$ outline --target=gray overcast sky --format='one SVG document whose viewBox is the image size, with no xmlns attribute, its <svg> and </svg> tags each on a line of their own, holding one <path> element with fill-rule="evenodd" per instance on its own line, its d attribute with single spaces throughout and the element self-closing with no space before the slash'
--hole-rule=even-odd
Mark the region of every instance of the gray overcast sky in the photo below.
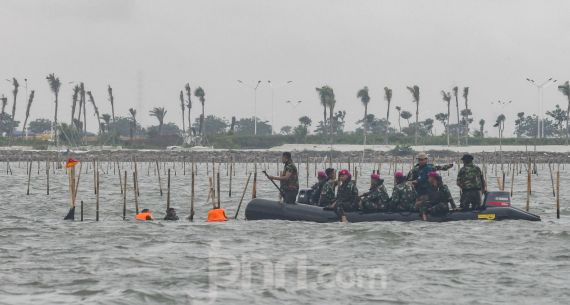
<svg viewBox="0 0 570 305">
<path fill-rule="evenodd" d="M 470 86 L 470 102 L 476 121 L 484 117 L 489 127 L 501 110 L 507 115 L 507 132 L 511 132 L 516 111 L 536 112 L 537 91 L 524 80 L 527 76 L 541 81 L 551 76 L 560 81 L 570 80 L 570 1 L 488 1 L 434 0 L 430 1 L 250 0 L 235 1 L 65 0 L 0 0 L 0 78 L 17 77 L 22 85 L 17 107 L 17 120 L 25 118 L 24 78 L 28 78 L 28 88 L 37 90 L 31 118 L 53 117 L 53 99 L 45 79 L 47 73 L 55 73 L 63 81 L 59 117 L 69 121 L 72 81 L 83 81 L 93 93 L 102 113 L 111 112 L 106 93 L 107 83 L 114 88 L 117 114 L 125 116 L 129 107 L 137 107 L 142 124 L 155 124 L 147 111 L 154 106 L 164 106 L 168 109 L 167 120 L 180 124 L 178 93 L 187 81 L 206 90 L 206 112 L 230 118 L 233 114 L 240 117 L 253 115 L 253 92 L 237 85 L 237 78 L 252 83 L 262 79 L 266 84 L 258 90 L 258 116 L 271 120 L 271 92 L 265 81 L 277 83 L 293 80 L 293 86 L 275 90 L 276 126 L 296 125 L 299 116 L 307 113 L 315 122 L 323 116 L 314 87 L 328 84 L 334 88 L 337 98 L 337 109 L 346 110 L 349 129 L 363 114 L 363 108 L 356 96 L 356 91 L 365 85 L 369 86 L 371 95 L 370 112 L 385 117 L 386 103 L 383 99 L 383 86 L 394 89 L 393 103 L 411 111 L 415 106 L 404 86 L 416 84 L 421 88 L 420 120 L 445 109 L 439 91 L 456 86 Z M 566 108 L 566 99 L 552 86 L 544 92 L 547 109 L 558 103 Z M 499 99 L 513 101 L 513 105 L 502 110 L 490 103 Z M 0 92 L 11 98 L 11 83 L 0 81 Z M 283 102 L 288 99 L 304 101 L 299 107 L 292 109 Z M 88 123 L 93 129 L 95 121 L 93 117 Z M 443 128 L 436 122 L 438 133 Z"/>
</svg>

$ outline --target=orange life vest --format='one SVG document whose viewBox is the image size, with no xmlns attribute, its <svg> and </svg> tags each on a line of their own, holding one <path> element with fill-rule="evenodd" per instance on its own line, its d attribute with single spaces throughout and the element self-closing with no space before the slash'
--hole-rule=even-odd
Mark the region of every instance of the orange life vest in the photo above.
<svg viewBox="0 0 570 305">
<path fill-rule="evenodd" d="M 225 214 L 225 210 L 221 208 L 217 208 L 219 209 L 213 209 L 208 212 L 208 215 L 207 222 L 220 222 L 227 221 L 227 218 Z"/>
<path fill-rule="evenodd" d="M 138 220 L 152 220 L 152 213 L 150 212 L 142 212 L 138 214 L 137 213 L 136 218 Z"/>
</svg>

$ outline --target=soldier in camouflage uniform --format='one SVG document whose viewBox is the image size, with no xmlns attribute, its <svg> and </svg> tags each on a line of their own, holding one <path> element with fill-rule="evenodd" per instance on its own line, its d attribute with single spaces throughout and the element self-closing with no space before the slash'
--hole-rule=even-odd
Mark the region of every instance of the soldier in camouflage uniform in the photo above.
<svg viewBox="0 0 570 305">
<path fill-rule="evenodd" d="M 454 210 L 456 209 L 456 205 L 453 199 L 448 187 L 444 184 L 440 175 L 435 172 L 429 174 L 428 180 L 430 185 L 429 192 L 421 202 L 419 206 L 420 212 L 424 220 L 427 220 L 427 214 L 436 216 L 440 216 L 448 214 L 450 209 L 449 206 Z"/>
<path fill-rule="evenodd" d="M 462 158 L 464 165 L 459 171 L 457 178 L 457 185 L 461 188 L 460 206 L 461 210 L 475 210 L 481 208 L 481 191 L 486 192 L 486 185 L 483 174 L 480 168 L 473 164 L 473 156 L 469 154 L 465 154 Z"/>
<path fill-rule="evenodd" d="M 390 205 L 390 210 L 395 211 L 415 211 L 416 196 L 416 192 L 411 182 L 408 182 L 406 178 L 402 172 L 396 172 L 394 176 L 395 180 L 395 184 L 393 190 Z"/>
<path fill-rule="evenodd" d="M 334 168 L 328 168 L 324 171 L 327 176 L 327 180 L 323 186 L 320 195 L 319 204 L 317 205 L 324 207 L 331 205 L 335 200 L 336 196 L 335 195 L 335 189 L 337 181 L 335 179 L 336 174 Z"/>
<path fill-rule="evenodd" d="M 311 188 L 311 193 L 310 204 L 314 205 L 318 205 L 319 203 L 320 198 L 323 186 L 326 184 L 328 178 L 325 172 L 323 171 L 319 171 L 317 176 L 318 180 L 318 182 L 314 184 Z"/>
<path fill-rule="evenodd" d="M 341 183 L 338 188 L 337 196 L 336 201 L 329 207 L 331 208 L 339 210 L 341 216 L 343 211 L 353 211 L 358 209 L 358 205 L 359 201 L 358 192 L 357 186 L 351 178 L 351 175 L 349 171 L 344 169 L 339 172 L 339 179 Z"/>
<path fill-rule="evenodd" d="M 441 165 L 434 165 L 428 163 L 428 157 L 426 153 L 423 152 L 418 154 L 417 158 L 418 162 L 410 171 L 407 176 L 407 180 L 413 183 L 418 196 L 426 195 L 429 191 L 428 174 L 433 171 L 438 171 L 442 170 L 445 171 L 453 167 L 453 164 Z"/>
<path fill-rule="evenodd" d="M 272 180 L 276 180 L 280 181 L 280 188 L 283 194 L 283 201 L 290 204 L 295 203 L 299 188 L 298 176 L 298 172 L 296 167 L 293 163 L 292 158 L 290 152 L 284 152 L 282 156 L 282 161 L 284 164 L 284 168 L 281 176 L 270 176 L 269 178 Z"/>
<path fill-rule="evenodd" d="M 387 211 L 389 207 L 390 198 L 384 185 L 384 180 L 377 174 L 371 174 L 371 187 L 367 193 L 363 194 L 360 206 L 362 210 L 371 212 L 372 211 Z"/>
</svg>

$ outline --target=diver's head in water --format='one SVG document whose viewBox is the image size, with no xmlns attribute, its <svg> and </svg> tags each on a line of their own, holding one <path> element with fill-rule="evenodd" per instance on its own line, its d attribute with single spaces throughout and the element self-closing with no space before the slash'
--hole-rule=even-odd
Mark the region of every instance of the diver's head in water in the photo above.
<svg viewBox="0 0 570 305">
<path fill-rule="evenodd" d="M 178 220 L 179 218 L 176 213 L 176 210 L 173 208 L 168 208 L 166 211 L 165 221 L 166 220 Z"/>
</svg>

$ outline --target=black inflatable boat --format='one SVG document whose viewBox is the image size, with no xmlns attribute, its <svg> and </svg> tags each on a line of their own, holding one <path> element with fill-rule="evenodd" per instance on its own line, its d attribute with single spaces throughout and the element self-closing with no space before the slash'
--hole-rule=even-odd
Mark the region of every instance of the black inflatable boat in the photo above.
<svg viewBox="0 0 570 305">
<path fill-rule="evenodd" d="M 324 223 L 327 222 L 339 222 L 339 216 L 335 211 L 327 210 L 322 207 L 302 203 L 286 204 L 274 200 L 258 199 L 254 199 L 248 203 L 245 211 L 246 219 L 251 220 L 274 220 L 307 221 Z M 490 192 L 486 198 L 484 209 L 476 211 L 453 211 L 443 216 L 429 216 L 428 221 L 437 222 L 465 220 L 504 220 L 506 219 L 517 220 L 540 221 L 540 217 L 517 208 L 510 206 L 510 197 L 508 192 Z M 398 221 L 407 221 L 422 220 L 418 212 L 366 212 L 345 212 L 348 222 Z M 302 196 L 299 194 L 299 201 L 304 201 Z"/>
</svg>

